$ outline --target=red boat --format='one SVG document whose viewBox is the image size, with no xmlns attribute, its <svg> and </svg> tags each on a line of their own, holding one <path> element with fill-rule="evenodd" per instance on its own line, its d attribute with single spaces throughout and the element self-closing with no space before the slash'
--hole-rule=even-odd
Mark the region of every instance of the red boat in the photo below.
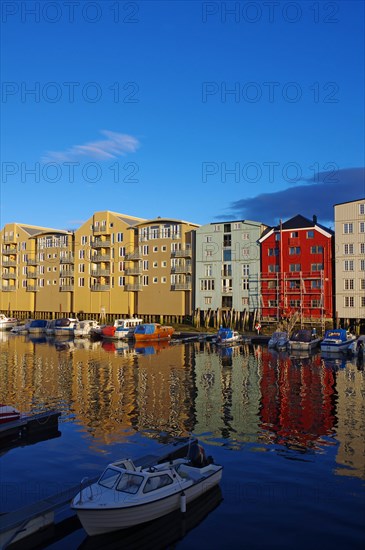
<svg viewBox="0 0 365 550">
<path fill-rule="evenodd" d="M 17 420 L 20 418 L 20 412 L 13 407 L 2 404 L 0 404 L 0 424 Z"/>
<path fill-rule="evenodd" d="M 134 337 L 136 342 L 156 340 L 169 340 L 176 329 L 170 326 L 164 326 L 157 323 L 150 323 L 148 324 L 141 324 L 137 326 L 134 332 Z"/>
</svg>

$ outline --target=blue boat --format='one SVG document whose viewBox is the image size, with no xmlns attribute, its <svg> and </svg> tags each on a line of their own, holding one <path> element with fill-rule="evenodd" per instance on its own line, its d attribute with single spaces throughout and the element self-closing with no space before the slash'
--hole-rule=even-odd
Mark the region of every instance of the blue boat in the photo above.
<svg viewBox="0 0 365 550">
<path fill-rule="evenodd" d="M 216 341 L 217 345 L 228 345 L 239 342 L 242 340 L 242 336 L 236 331 L 230 328 L 226 328 L 220 327 L 220 329 L 219 329 L 216 337 Z"/>
<path fill-rule="evenodd" d="M 47 320 L 37 319 L 31 321 L 28 327 L 28 332 L 31 334 L 39 334 L 45 332 L 46 327 L 48 322 Z"/>
<path fill-rule="evenodd" d="M 320 345 L 322 352 L 336 352 L 347 351 L 348 347 L 356 340 L 356 337 L 344 329 L 332 329 L 326 331 L 324 338 Z"/>
</svg>

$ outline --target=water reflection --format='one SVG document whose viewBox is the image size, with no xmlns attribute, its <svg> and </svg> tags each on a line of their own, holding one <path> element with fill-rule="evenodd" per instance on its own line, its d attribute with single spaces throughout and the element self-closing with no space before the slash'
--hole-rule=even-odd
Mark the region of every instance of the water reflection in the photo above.
<svg viewBox="0 0 365 550">
<path fill-rule="evenodd" d="M 62 421 L 75 423 L 96 449 L 120 441 L 132 433 L 141 433 L 149 437 L 162 438 L 161 434 L 177 436 L 193 432 L 211 443 L 223 443 L 234 449 L 249 443 L 263 443 L 305 454 L 322 451 L 329 445 L 337 445 L 338 473 L 364 477 L 365 449 L 364 404 L 365 390 L 363 362 L 317 355 L 279 353 L 260 346 L 240 345 L 219 350 L 209 341 L 171 345 L 167 342 L 135 346 L 122 342 L 100 342 L 47 338 L 31 338 L 2 332 L 0 344 L 0 402 L 11 404 L 25 412 L 56 408 L 62 411 Z"/>
</svg>

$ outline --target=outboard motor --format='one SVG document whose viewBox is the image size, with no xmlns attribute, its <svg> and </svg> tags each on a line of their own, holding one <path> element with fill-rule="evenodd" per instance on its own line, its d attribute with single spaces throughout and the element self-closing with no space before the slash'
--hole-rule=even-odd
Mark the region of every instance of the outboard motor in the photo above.
<svg viewBox="0 0 365 550">
<path fill-rule="evenodd" d="M 204 448 L 196 441 L 195 440 L 190 447 L 189 451 L 188 458 L 191 463 L 192 466 L 196 467 L 201 468 L 207 465 L 208 463 L 205 453 Z"/>
</svg>

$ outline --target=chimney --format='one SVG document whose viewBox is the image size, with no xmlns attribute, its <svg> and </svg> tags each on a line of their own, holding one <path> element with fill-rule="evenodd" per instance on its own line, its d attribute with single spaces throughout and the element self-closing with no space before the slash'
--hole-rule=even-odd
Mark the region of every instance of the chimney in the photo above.
<svg viewBox="0 0 365 550">
<path fill-rule="evenodd" d="M 317 224 L 317 216 L 315 215 L 313 215 L 313 223 L 314 225 Z"/>
</svg>

